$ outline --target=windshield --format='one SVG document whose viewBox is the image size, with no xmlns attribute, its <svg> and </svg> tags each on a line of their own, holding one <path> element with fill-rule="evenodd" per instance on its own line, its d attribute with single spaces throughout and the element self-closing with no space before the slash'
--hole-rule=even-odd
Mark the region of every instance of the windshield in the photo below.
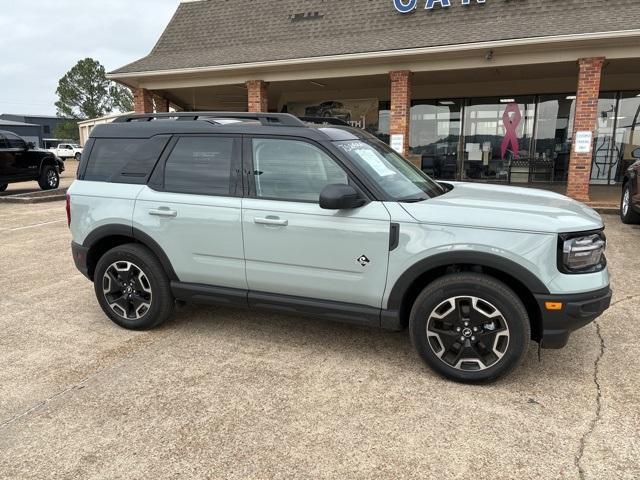
<svg viewBox="0 0 640 480">
<path fill-rule="evenodd" d="M 377 140 L 363 140 L 338 141 L 334 143 L 354 161 L 357 165 L 368 173 L 385 193 L 395 200 L 401 202 L 415 202 L 432 198 L 445 193 L 445 189 L 425 174 L 403 158 L 385 144 Z"/>
</svg>

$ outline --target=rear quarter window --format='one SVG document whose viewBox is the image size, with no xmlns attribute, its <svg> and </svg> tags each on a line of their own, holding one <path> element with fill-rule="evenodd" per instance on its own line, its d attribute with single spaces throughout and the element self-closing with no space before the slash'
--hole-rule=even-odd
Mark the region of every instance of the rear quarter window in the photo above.
<svg viewBox="0 0 640 480">
<path fill-rule="evenodd" d="M 169 136 L 158 136 L 148 139 L 113 139 L 95 138 L 83 177 L 83 180 L 122 183 L 145 184 L 166 145 L 169 140 Z"/>
</svg>

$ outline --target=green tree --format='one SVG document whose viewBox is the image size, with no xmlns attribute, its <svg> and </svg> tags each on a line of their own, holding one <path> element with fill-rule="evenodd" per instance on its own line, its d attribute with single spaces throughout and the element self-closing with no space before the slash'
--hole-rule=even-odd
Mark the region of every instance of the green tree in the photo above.
<svg viewBox="0 0 640 480">
<path fill-rule="evenodd" d="M 105 68 L 96 60 L 89 58 L 81 60 L 59 80 L 57 89 L 58 101 L 55 103 L 59 116 L 72 118 L 80 120 L 104 116 L 116 110 L 123 112 L 133 110 L 133 100 L 131 92 L 125 87 L 116 84 L 107 79 Z"/>
<path fill-rule="evenodd" d="M 71 140 L 79 142 L 79 129 L 77 123 L 74 121 L 68 121 L 58 125 L 55 130 L 54 133 L 55 138 L 67 140 Z"/>
</svg>

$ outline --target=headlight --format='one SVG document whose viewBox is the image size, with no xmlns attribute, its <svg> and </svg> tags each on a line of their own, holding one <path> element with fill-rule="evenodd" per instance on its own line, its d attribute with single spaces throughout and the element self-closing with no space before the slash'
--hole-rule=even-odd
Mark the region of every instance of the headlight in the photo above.
<svg viewBox="0 0 640 480">
<path fill-rule="evenodd" d="M 577 234 L 561 235 L 559 239 L 558 265 L 560 270 L 564 273 L 588 273 L 600 271 L 606 267 L 606 260 L 604 253 L 606 246 L 606 238 L 603 232 L 588 234 Z"/>
</svg>

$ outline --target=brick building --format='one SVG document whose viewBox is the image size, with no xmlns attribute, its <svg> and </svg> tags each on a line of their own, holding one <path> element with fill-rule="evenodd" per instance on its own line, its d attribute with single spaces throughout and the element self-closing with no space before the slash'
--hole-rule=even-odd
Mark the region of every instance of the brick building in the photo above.
<svg viewBox="0 0 640 480">
<path fill-rule="evenodd" d="M 640 144 L 640 2 L 636 0 L 377 0 L 350 3 L 340 0 L 251 0 L 232 1 L 183 1 L 150 55 L 112 72 L 109 77 L 134 88 L 136 112 L 164 112 L 171 108 L 188 110 L 285 111 L 300 115 L 335 116 L 367 129 L 409 157 L 435 178 L 557 188 L 580 200 L 588 200 L 590 185 L 614 185 L 631 159 L 631 151 Z"/>
</svg>

